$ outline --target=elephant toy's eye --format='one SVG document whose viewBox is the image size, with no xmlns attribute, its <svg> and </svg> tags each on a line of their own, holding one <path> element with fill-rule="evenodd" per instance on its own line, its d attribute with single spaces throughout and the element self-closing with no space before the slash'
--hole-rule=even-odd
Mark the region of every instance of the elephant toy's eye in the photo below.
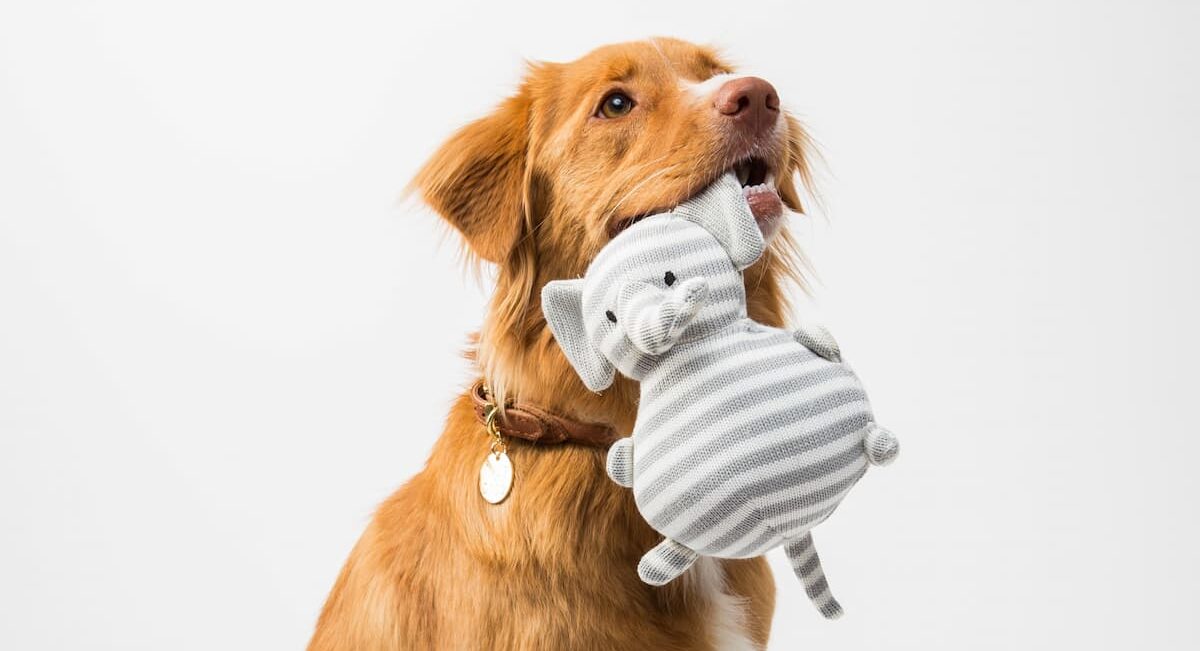
<svg viewBox="0 0 1200 651">
<path fill-rule="evenodd" d="M 617 318 L 615 314 L 610 310 L 605 313 L 608 320 L 613 323 L 617 323 Z"/>
<path fill-rule="evenodd" d="M 667 271 L 664 277 L 664 281 L 667 286 L 670 286 L 674 284 L 676 280 L 676 276 L 671 271 Z"/>
</svg>

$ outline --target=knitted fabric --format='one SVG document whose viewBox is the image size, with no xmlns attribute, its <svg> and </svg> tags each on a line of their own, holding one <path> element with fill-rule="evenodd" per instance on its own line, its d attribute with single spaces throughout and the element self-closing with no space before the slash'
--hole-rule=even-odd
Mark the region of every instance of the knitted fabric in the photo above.
<svg viewBox="0 0 1200 651">
<path fill-rule="evenodd" d="M 614 369 L 640 382 L 640 405 L 632 436 L 609 449 L 608 472 L 616 482 L 632 488 L 641 515 L 667 539 L 644 556 L 638 572 L 646 583 L 663 584 L 682 574 L 699 554 L 746 559 L 783 545 L 810 597 L 826 618 L 842 614 L 830 592 L 808 530 L 830 516 L 871 463 L 887 463 L 899 451 L 895 437 L 875 424 L 867 397 L 857 377 L 841 360 L 835 341 L 821 329 L 792 332 L 762 325 L 748 318 L 742 270 L 759 258 L 765 245 L 735 177 L 728 175 L 672 212 L 645 218 L 615 237 L 595 258 L 583 279 L 550 282 L 543 292 L 544 313 L 556 339 L 588 387 L 599 392 L 611 382 Z"/>
</svg>

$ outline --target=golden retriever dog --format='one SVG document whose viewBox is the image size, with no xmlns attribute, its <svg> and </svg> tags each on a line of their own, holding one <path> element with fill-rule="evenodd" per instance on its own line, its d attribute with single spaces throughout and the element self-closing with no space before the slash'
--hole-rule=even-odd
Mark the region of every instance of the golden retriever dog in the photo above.
<svg viewBox="0 0 1200 651">
<path fill-rule="evenodd" d="M 801 212 L 800 190 L 807 182 L 806 137 L 798 121 L 781 110 L 777 91 L 764 79 L 738 74 L 714 50 L 668 37 L 602 47 L 573 62 L 532 64 L 517 91 L 493 111 L 452 135 L 416 176 L 412 188 L 460 234 L 472 255 L 496 267 L 496 288 L 470 356 L 488 390 L 482 410 L 475 389 L 465 391 L 452 408 L 425 468 L 383 503 L 349 556 L 325 604 L 309 648 L 313 651 L 390 651 L 402 649 L 620 649 L 757 649 L 766 646 L 774 607 L 774 580 L 765 560 L 703 560 L 665 588 L 646 585 L 636 575 L 638 559 L 661 539 L 640 517 L 631 494 L 605 476 L 605 447 L 580 439 L 532 441 L 503 434 L 512 413 L 539 414 L 582 431 L 630 434 L 637 409 L 637 386 L 623 377 L 600 395 L 587 390 L 561 353 L 542 316 L 539 292 L 548 281 L 581 276 L 597 251 L 616 233 L 640 217 L 668 210 L 732 168 L 746 187 L 764 185 L 746 196 L 771 246 L 761 260 L 744 273 L 752 319 L 782 327 L 787 309 L 782 284 L 796 279 L 797 258 L 782 222 L 789 211 Z M 495 505 L 481 496 L 480 466 L 497 444 L 516 470 L 510 493 Z"/>
</svg>

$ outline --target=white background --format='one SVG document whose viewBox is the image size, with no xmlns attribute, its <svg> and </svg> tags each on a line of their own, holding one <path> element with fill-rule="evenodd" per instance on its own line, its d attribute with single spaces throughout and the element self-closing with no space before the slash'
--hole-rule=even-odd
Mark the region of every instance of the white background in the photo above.
<svg viewBox="0 0 1200 651">
<path fill-rule="evenodd" d="M 849 615 L 837 623 L 820 621 L 776 552 L 779 595 L 772 649 L 1196 649 L 1200 644 L 1197 381 L 1200 106 L 1200 5 L 1193 2 L 616 2 L 465 5 L 457 2 L 80 2 L 4 0 L 0 7 L 0 647 L 7 649 L 298 649 L 305 644 L 326 592 L 375 505 L 421 467 L 452 397 L 469 377 L 459 353 L 479 321 L 487 288 L 461 272 L 455 243 L 427 210 L 396 200 L 422 160 L 456 127 L 487 110 L 515 85 L 522 58 L 566 60 L 604 43 L 662 33 L 725 46 L 732 58 L 773 82 L 823 146 L 825 215 L 793 220 L 820 273 L 815 303 L 868 383 L 880 418 L 903 437 L 899 463 L 868 478 L 818 536 L 827 571 Z"/>
</svg>

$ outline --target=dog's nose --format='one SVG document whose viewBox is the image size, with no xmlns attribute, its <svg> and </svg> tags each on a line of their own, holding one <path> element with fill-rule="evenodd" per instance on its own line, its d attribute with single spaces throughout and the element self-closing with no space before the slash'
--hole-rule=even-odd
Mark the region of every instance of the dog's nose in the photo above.
<svg viewBox="0 0 1200 651">
<path fill-rule="evenodd" d="M 726 118 L 732 120 L 740 127 L 754 134 L 766 131 L 774 126 L 779 114 L 779 97 L 774 87 L 766 80 L 756 77 L 742 77 L 727 82 L 718 89 L 714 97 L 714 105 L 717 111 Z"/>
</svg>

